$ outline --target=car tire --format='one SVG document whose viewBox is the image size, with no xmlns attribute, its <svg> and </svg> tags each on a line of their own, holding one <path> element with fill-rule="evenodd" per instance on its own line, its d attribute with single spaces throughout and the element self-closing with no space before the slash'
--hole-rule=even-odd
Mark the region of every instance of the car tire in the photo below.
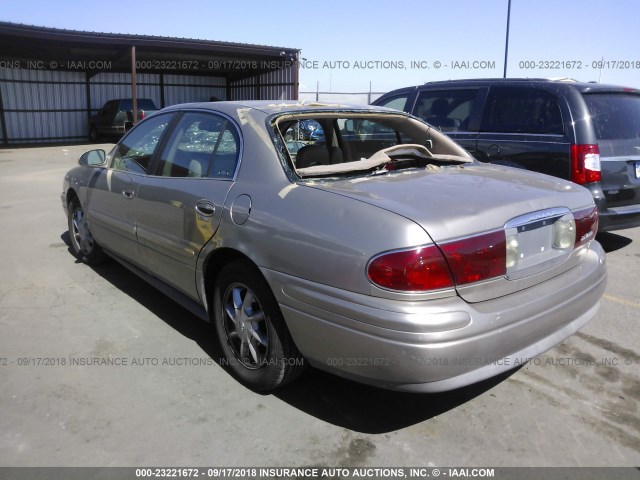
<svg viewBox="0 0 640 480">
<path fill-rule="evenodd" d="M 222 363 L 239 381 L 255 391 L 271 391 L 288 383 L 300 375 L 304 369 L 305 363 L 290 335 L 276 300 L 269 286 L 260 273 L 252 265 L 245 261 L 236 261 L 224 267 L 220 273 L 214 289 L 214 325 L 223 355 Z"/>
<path fill-rule="evenodd" d="M 71 248 L 75 256 L 82 261 L 90 265 L 95 265 L 101 263 L 106 257 L 102 249 L 94 239 L 89 229 L 83 209 L 78 199 L 76 198 L 70 201 L 68 205 L 68 226 Z"/>
<path fill-rule="evenodd" d="M 90 127 L 89 134 L 89 138 L 91 142 L 98 142 L 100 138 L 99 134 L 95 125 L 91 124 Z"/>
</svg>

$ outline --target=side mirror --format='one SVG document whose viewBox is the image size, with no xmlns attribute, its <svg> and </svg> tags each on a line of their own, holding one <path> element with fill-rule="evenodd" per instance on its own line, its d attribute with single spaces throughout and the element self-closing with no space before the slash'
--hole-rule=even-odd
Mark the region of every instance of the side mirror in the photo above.
<svg viewBox="0 0 640 480">
<path fill-rule="evenodd" d="M 78 164 L 82 166 L 95 166 L 104 165 L 106 158 L 106 152 L 100 149 L 96 149 L 84 153 L 79 159 Z"/>
</svg>

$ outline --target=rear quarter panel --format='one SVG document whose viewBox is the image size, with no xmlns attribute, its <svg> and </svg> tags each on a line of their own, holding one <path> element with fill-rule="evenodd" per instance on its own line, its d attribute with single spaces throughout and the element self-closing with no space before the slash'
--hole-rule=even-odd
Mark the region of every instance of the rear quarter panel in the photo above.
<svg viewBox="0 0 640 480">
<path fill-rule="evenodd" d="M 278 191 L 261 184 L 238 182 L 229 193 L 229 201 L 223 214 L 223 221 L 215 240 L 218 245 L 232 247 L 242 252 L 254 261 L 258 266 L 346 290 L 367 294 L 371 294 L 371 286 L 366 276 L 366 266 L 371 257 L 385 251 L 432 243 L 430 238 L 419 225 L 399 215 L 359 201 L 304 185 L 294 184 L 286 185 Z M 250 195 L 252 200 L 251 214 L 247 222 L 240 226 L 234 224 L 231 215 L 233 200 L 244 193 Z"/>
</svg>

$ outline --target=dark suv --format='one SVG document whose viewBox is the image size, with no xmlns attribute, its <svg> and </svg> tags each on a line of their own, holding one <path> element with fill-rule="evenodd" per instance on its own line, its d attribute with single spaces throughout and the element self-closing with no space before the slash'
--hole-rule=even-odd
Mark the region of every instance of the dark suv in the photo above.
<svg viewBox="0 0 640 480">
<path fill-rule="evenodd" d="M 446 133 L 481 161 L 532 170 L 571 180 L 590 189 L 600 213 L 600 232 L 640 226 L 640 90 L 616 86 L 561 80 L 529 79 L 481 79 L 437 82 L 391 91 L 378 99 L 372 104 L 403 110 L 411 113 Z"/>
</svg>

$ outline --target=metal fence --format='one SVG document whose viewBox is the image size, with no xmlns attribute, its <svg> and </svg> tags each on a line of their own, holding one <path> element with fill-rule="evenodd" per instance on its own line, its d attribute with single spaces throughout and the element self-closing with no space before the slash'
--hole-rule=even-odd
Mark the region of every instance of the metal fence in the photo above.
<svg viewBox="0 0 640 480">
<path fill-rule="evenodd" d="M 369 104 L 387 92 L 374 92 L 370 91 L 366 92 L 327 92 L 315 91 L 313 92 L 299 92 L 299 99 L 306 101 L 314 101 L 326 103 L 360 104 Z"/>
<path fill-rule="evenodd" d="M 131 97 L 131 73 L 103 72 L 91 75 L 87 72 L 75 72 L 0 68 L 0 145 L 41 143 L 76 142 L 86 140 L 89 134 L 89 118 L 97 113 L 107 100 Z M 290 68 L 285 70 L 265 73 L 241 80 L 228 80 L 221 76 L 201 76 L 177 74 L 139 73 L 136 81 L 138 98 L 150 98 L 159 108 L 179 103 L 210 101 L 211 96 L 220 99 L 287 99 L 295 97 L 294 70 Z"/>
<path fill-rule="evenodd" d="M 2 135 L 1 141 L 5 144 L 16 144 L 52 142 L 69 142 L 82 141 L 88 139 L 89 117 L 97 112 L 108 99 L 129 98 L 131 94 L 131 73 L 104 72 L 91 76 L 83 72 L 47 71 L 0 69 L 0 122 L 4 120 L 4 125 L 0 124 Z M 142 73 L 137 75 L 137 90 L 139 98 L 149 98 L 159 107 L 185 102 L 206 101 L 212 96 L 224 99 L 226 92 L 226 82 L 224 78 L 208 76 L 172 75 Z"/>
<path fill-rule="evenodd" d="M 63 138 L 72 141 L 81 140 L 83 133 L 83 128 L 86 123 L 87 111 L 86 79 L 84 73 L 70 72 L 0 69 L 0 94 L 2 98 L 3 135 L 3 144 L 25 138 L 36 138 L 53 141 Z"/>
</svg>

